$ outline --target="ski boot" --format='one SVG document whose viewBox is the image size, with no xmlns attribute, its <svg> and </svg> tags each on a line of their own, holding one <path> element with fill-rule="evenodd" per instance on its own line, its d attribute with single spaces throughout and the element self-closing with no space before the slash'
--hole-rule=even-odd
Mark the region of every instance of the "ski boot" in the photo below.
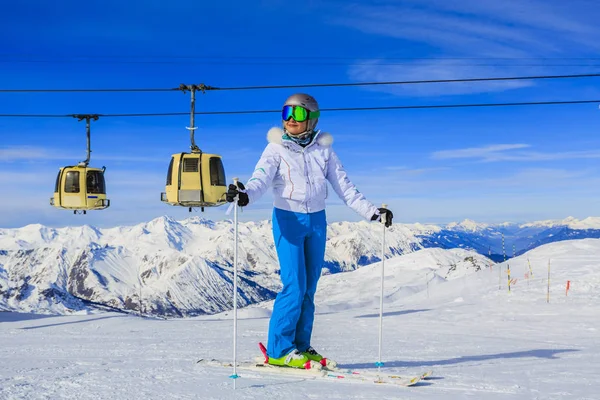
<svg viewBox="0 0 600 400">
<path fill-rule="evenodd" d="M 319 362 L 311 361 L 308 357 L 304 355 L 296 349 L 293 350 L 289 353 L 281 357 L 277 358 L 269 357 L 266 352 L 266 349 L 262 343 L 258 343 L 264 356 L 264 363 L 271 365 L 285 367 L 289 367 L 309 370 L 321 370 L 322 366 Z"/>
<path fill-rule="evenodd" d="M 336 368 L 338 364 L 334 361 L 324 357 L 317 352 L 311 345 L 310 347 L 303 352 L 301 353 L 305 356 L 310 360 L 315 361 L 321 364 L 322 366 L 332 370 Z"/>
</svg>

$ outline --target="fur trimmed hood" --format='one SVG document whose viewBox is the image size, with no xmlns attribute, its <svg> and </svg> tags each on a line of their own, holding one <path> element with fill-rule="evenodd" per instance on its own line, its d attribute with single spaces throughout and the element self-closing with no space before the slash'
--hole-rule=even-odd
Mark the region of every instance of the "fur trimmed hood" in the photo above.
<svg viewBox="0 0 600 400">
<path fill-rule="evenodd" d="M 282 137 L 284 133 L 282 129 L 278 127 L 274 127 L 269 130 L 267 135 L 267 139 L 269 143 L 282 144 Z M 333 142 L 333 138 L 332 135 L 326 132 L 320 132 L 317 137 L 317 143 L 322 146 L 327 147 L 331 146 Z"/>
</svg>

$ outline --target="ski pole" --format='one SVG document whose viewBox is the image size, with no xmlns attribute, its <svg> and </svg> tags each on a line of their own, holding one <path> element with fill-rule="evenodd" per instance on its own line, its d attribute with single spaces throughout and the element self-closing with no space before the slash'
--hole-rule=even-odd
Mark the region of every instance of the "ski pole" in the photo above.
<svg viewBox="0 0 600 400">
<path fill-rule="evenodd" d="M 385 251 L 386 215 L 385 213 L 381 215 L 381 220 L 383 228 L 382 244 L 381 263 L 381 280 L 380 303 L 379 328 L 379 355 L 378 362 L 374 364 L 378 367 L 378 370 L 380 373 L 381 367 L 385 365 L 382 361 L 382 339 L 383 329 L 382 325 L 383 321 L 383 307 L 384 285 L 384 273 Z M 387 208 L 387 204 L 382 204 L 382 208 Z"/>
<path fill-rule="evenodd" d="M 237 195 L 234 200 L 233 205 L 234 203 L 234 265 L 233 272 L 234 270 L 233 283 L 233 358 L 233 374 L 229 377 L 233 379 L 234 385 L 234 391 L 236 388 L 236 380 L 239 376 L 237 374 L 237 278 L 238 256 L 238 203 L 239 195 Z M 238 178 L 234 178 L 233 181 L 236 187 L 238 186 Z"/>
</svg>

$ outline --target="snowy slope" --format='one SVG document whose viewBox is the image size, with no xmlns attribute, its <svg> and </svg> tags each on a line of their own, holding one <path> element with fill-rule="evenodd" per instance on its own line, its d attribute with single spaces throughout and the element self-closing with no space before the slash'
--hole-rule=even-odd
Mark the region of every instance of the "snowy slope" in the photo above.
<svg viewBox="0 0 600 400">
<path fill-rule="evenodd" d="M 426 290 L 427 283 L 436 284 L 469 275 L 481 270 L 486 269 L 494 264 L 491 260 L 473 252 L 460 249 L 447 250 L 439 249 L 426 249 L 388 260 L 384 264 L 384 277 L 386 293 L 386 302 L 398 298 L 406 298 L 408 294 L 418 293 Z M 373 301 L 373 293 L 377 293 L 380 289 L 381 283 L 381 261 L 349 273 L 338 274 L 325 277 L 319 286 L 320 291 L 317 295 L 317 304 L 325 306 L 344 305 L 352 308 L 359 304 L 365 305 Z"/>
<path fill-rule="evenodd" d="M 600 391 L 599 372 L 600 345 L 597 339 L 600 295 L 600 239 L 586 239 L 544 245 L 509 262 L 513 276 L 519 279 L 509 295 L 506 289 L 506 264 L 499 270 L 498 265 L 452 279 L 441 280 L 449 270 L 430 265 L 441 257 L 431 249 L 386 261 L 387 276 L 385 292 L 383 350 L 384 371 L 403 374 L 429 369 L 434 369 L 434 378 L 409 389 L 373 385 L 353 385 L 334 380 L 325 381 L 241 372 L 234 392 L 229 369 L 203 367 L 195 362 L 200 358 L 232 359 L 232 324 L 231 313 L 182 319 L 157 320 L 111 313 L 47 317 L 22 314 L 0 313 L 0 361 L 0 398 L 13 399 L 243 399 L 405 399 L 595 399 Z M 317 305 L 321 309 L 316 317 L 313 345 L 348 368 L 374 372 L 378 342 L 378 307 L 377 273 L 380 269 L 378 263 L 358 270 L 324 277 L 317 294 Z M 258 352 L 256 342 L 265 341 L 268 327 L 267 308 L 253 306 L 241 309 L 238 330 L 238 359 L 252 359 Z M 438 283 L 429 287 L 429 298 L 425 287 L 415 288 L 418 276 L 427 271 L 436 272 Z M 363 301 L 371 298 L 370 304 L 348 304 L 344 310 L 335 311 L 331 305 L 347 303 L 347 293 L 353 289 Z M 470 267 L 459 250 L 444 259 L 457 261 L 457 269 Z M 551 266 L 550 303 L 546 302 L 548 259 Z M 523 274 L 529 270 L 528 258 L 535 276 L 527 283 Z M 572 290 L 565 296 L 564 283 L 571 279 Z M 498 271 L 503 280 L 498 290 Z"/>
<path fill-rule="evenodd" d="M 435 285 L 489 268 L 494 264 L 488 258 L 470 251 L 459 249 L 446 250 L 442 249 L 424 249 L 411 253 L 386 260 L 384 267 L 386 296 L 384 301 L 389 302 L 396 298 L 404 298 L 410 294 L 426 291 L 427 285 Z M 317 307 L 317 312 L 327 312 L 369 306 L 378 306 L 379 300 L 373 295 L 380 292 L 381 280 L 381 262 L 377 262 L 354 271 L 346 272 L 324 276 L 320 279 L 315 299 Z M 272 301 L 268 301 L 253 306 L 248 309 L 260 308 L 267 311 L 257 313 L 259 315 L 270 315 L 269 311 L 272 307 Z"/>
</svg>

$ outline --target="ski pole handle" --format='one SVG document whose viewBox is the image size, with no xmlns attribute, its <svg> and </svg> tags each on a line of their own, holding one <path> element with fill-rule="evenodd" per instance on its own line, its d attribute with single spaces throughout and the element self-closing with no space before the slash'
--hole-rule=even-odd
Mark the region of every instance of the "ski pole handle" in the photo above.
<svg viewBox="0 0 600 400">
<path fill-rule="evenodd" d="M 239 197 L 239 193 L 234 199 L 234 201 L 230 203 L 230 204 L 226 212 L 226 215 L 230 215 L 231 211 L 237 206 Z M 233 178 L 233 182 L 237 189 L 239 180 L 236 176 L 236 178 Z"/>
<path fill-rule="evenodd" d="M 381 221 L 384 225 L 385 227 L 386 221 L 386 216 L 387 214 L 385 213 L 381 215 L 380 219 Z M 387 204 L 383 203 L 382 204 L 382 208 L 388 209 L 387 208 Z"/>
<path fill-rule="evenodd" d="M 235 185 L 237 189 L 238 187 L 239 178 L 235 177 L 233 179 L 234 185 Z M 237 206 L 237 202 L 239 198 L 239 195 L 240 194 L 236 195 L 235 200 L 234 200 Z"/>
</svg>

